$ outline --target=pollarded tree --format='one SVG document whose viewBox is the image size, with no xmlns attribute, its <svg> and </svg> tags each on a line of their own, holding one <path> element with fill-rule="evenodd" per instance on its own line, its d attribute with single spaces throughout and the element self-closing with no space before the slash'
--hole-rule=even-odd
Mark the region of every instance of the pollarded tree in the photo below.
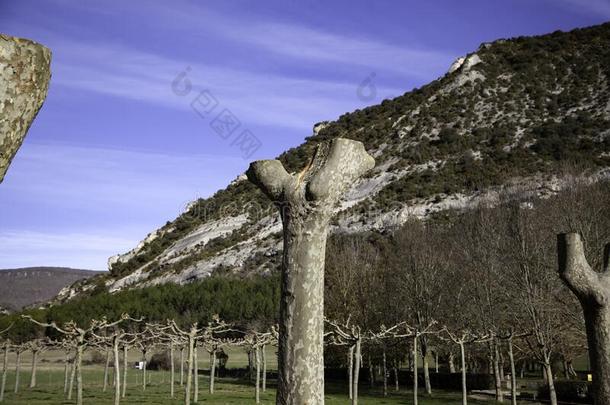
<svg viewBox="0 0 610 405">
<path fill-rule="evenodd" d="M 558 235 L 557 249 L 558 253 L 559 274 L 564 281 L 580 301 L 584 313 L 589 345 L 589 356 L 593 374 L 594 404 L 605 404 L 610 403 L 610 267 L 609 263 L 610 243 L 605 245 L 604 264 L 601 272 L 596 272 L 589 264 L 584 253 L 584 248 L 579 234 L 572 233 Z"/>
<path fill-rule="evenodd" d="M 76 353 L 75 364 L 75 369 L 77 385 L 77 405 L 82 405 L 83 401 L 82 366 L 82 359 L 84 351 L 87 348 L 92 332 L 114 327 L 125 320 L 129 318 L 125 313 L 119 320 L 110 323 L 106 319 L 98 320 L 90 320 L 88 327 L 79 327 L 76 323 L 71 321 L 60 327 L 54 322 L 49 323 L 41 322 L 28 315 L 24 315 L 23 318 L 27 319 L 33 323 L 42 327 L 51 328 L 63 335 L 64 338 L 74 341 Z M 70 398 L 71 389 L 68 394 Z"/>
<path fill-rule="evenodd" d="M 258 405 L 260 402 L 260 392 L 261 370 L 261 362 L 262 358 L 261 351 L 264 350 L 265 346 L 274 343 L 277 338 L 277 333 L 275 329 L 270 330 L 265 332 L 249 331 L 237 344 L 241 346 L 246 347 L 249 352 L 254 353 L 255 373 L 255 401 Z"/>
<path fill-rule="evenodd" d="M 277 405 L 285 405 L 307 403 L 324 404 L 323 328 L 324 324 L 323 297 L 325 250 L 328 227 L 336 204 L 340 198 L 360 177 L 374 167 L 374 160 L 365 150 L 361 142 L 338 138 L 319 145 L 310 163 L 299 174 L 289 174 L 278 160 L 259 161 L 252 163 L 247 173 L 248 178 L 260 188 L 279 208 L 284 228 L 284 241 L 279 331 L 278 376 Z"/>
</svg>

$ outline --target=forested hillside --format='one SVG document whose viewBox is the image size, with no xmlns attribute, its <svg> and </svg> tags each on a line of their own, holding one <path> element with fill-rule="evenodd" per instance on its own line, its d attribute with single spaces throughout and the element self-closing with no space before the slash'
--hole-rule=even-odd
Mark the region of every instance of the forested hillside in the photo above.
<svg viewBox="0 0 610 405">
<path fill-rule="evenodd" d="M 610 23 L 595 27 L 534 37 L 523 37 L 483 44 L 476 51 L 457 61 L 444 77 L 381 104 L 343 115 L 333 122 L 320 123 L 305 143 L 282 154 L 279 158 L 292 172 L 303 168 L 318 142 L 337 137 L 345 137 L 362 141 L 377 161 L 376 168 L 364 179 L 356 183 L 338 207 L 333 231 L 355 233 L 388 229 L 403 223 L 413 216 L 422 218 L 442 210 L 471 208 L 480 202 L 497 200 L 497 195 L 507 189 L 522 190 L 538 195 L 552 194 L 563 187 L 562 166 L 576 162 L 579 169 L 598 179 L 607 177 L 610 160 L 610 91 L 608 85 L 610 70 Z M 193 202 L 187 211 L 147 237 L 136 249 L 110 259 L 110 273 L 80 285 L 60 297 L 64 299 L 76 293 L 102 287 L 113 291 L 130 287 L 169 283 L 186 283 L 206 277 L 215 272 L 241 275 L 266 274 L 274 271 L 281 250 L 280 225 L 276 212 L 258 190 L 242 176 L 210 198 Z"/>
</svg>

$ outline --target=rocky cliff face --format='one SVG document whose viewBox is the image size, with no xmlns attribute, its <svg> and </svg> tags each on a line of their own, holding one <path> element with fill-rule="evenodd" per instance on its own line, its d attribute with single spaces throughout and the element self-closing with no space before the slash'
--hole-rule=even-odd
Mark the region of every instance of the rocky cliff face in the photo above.
<svg viewBox="0 0 610 405">
<path fill-rule="evenodd" d="M 14 156 L 21 145 L 30 126 L 41 107 L 46 97 L 50 78 L 50 65 L 51 53 L 47 48 L 29 40 L 0 34 L 0 184 L 3 180 L 6 172 Z"/>
<path fill-rule="evenodd" d="M 465 209 L 483 200 L 493 203 L 501 192 L 544 195 L 558 191 L 564 182 L 562 175 L 567 162 L 576 162 L 592 179 L 610 176 L 610 93 L 608 85 L 610 74 L 610 24 L 590 28 L 529 38 L 519 38 L 484 44 L 475 52 L 457 60 L 445 76 L 395 99 L 341 116 L 337 121 L 315 124 L 313 134 L 302 145 L 279 156 L 285 167 L 295 172 L 304 167 L 317 142 L 336 137 L 346 137 L 362 141 L 377 161 L 377 166 L 369 175 L 356 183 L 336 208 L 337 218 L 333 224 L 333 232 L 360 232 L 373 229 L 386 229 L 401 224 L 411 215 L 426 217 L 446 209 Z M 218 271 L 242 274 L 271 272 L 276 267 L 281 249 L 280 224 L 276 211 L 252 185 L 241 176 L 211 198 L 195 201 L 178 218 L 152 233 L 133 250 L 110 260 L 110 273 L 94 281 L 111 290 L 168 282 L 186 283 Z M 94 282 L 87 282 L 69 292 L 92 288 Z"/>
</svg>

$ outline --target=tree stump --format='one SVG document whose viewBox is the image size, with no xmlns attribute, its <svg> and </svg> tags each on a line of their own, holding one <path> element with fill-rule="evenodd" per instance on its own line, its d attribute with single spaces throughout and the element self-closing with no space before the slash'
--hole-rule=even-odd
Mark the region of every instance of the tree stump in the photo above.
<svg viewBox="0 0 610 405">
<path fill-rule="evenodd" d="M 319 145 L 312 159 L 305 169 L 297 174 L 289 174 L 278 160 L 269 160 L 253 162 L 247 172 L 248 179 L 255 184 L 278 206 L 283 224 L 284 245 L 282 271 L 279 334 L 278 367 L 278 386 L 276 404 L 281 405 L 310 404 L 324 404 L 323 330 L 324 326 L 323 307 L 323 297 L 325 250 L 328 228 L 336 204 L 345 191 L 361 176 L 374 167 L 375 161 L 365 150 L 361 142 L 338 138 Z"/>
<path fill-rule="evenodd" d="M 0 184 L 3 180 L 6 172 L 14 156 L 21 145 L 30 126 L 41 107 L 46 97 L 51 74 L 50 69 L 51 52 L 46 47 L 29 40 L 0 34 Z"/>
<path fill-rule="evenodd" d="M 595 404 L 610 404 L 610 274 L 609 263 L 610 243 L 605 246 L 603 272 L 597 272 L 591 268 L 585 256 L 582 242 L 579 234 L 574 233 L 559 234 L 557 243 L 558 253 L 559 274 L 570 289 L 578 298 L 583 309 L 586 325 L 590 362 L 593 374 L 593 393 Z"/>
</svg>

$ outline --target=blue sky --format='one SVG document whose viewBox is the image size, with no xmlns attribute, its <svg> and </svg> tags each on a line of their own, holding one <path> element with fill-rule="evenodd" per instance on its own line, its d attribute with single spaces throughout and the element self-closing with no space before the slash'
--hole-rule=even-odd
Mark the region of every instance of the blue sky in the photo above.
<svg viewBox="0 0 610 405">
<path fill-rule="evenodd" d="M 48 97 L 0 188 L 0 268 L 49 265 L 105 270 L 107 257 L 130 249 L 150 231 L 176 217 L 190 200 L 210 195 L 244 171 L 250 160 L 273 157 L 310 135 L 313 124 L 405 92 L 441 76 L 456 57 L 475 50 L 480 43 L 500 38 L 547 33 L 610 21 L 610 0 L 401 1 L 375 0 L 172 1 L 0 0 L 0 32 L 33 39 L 48 46 L 53 52 L 52 79 Z"/>
</svg>

